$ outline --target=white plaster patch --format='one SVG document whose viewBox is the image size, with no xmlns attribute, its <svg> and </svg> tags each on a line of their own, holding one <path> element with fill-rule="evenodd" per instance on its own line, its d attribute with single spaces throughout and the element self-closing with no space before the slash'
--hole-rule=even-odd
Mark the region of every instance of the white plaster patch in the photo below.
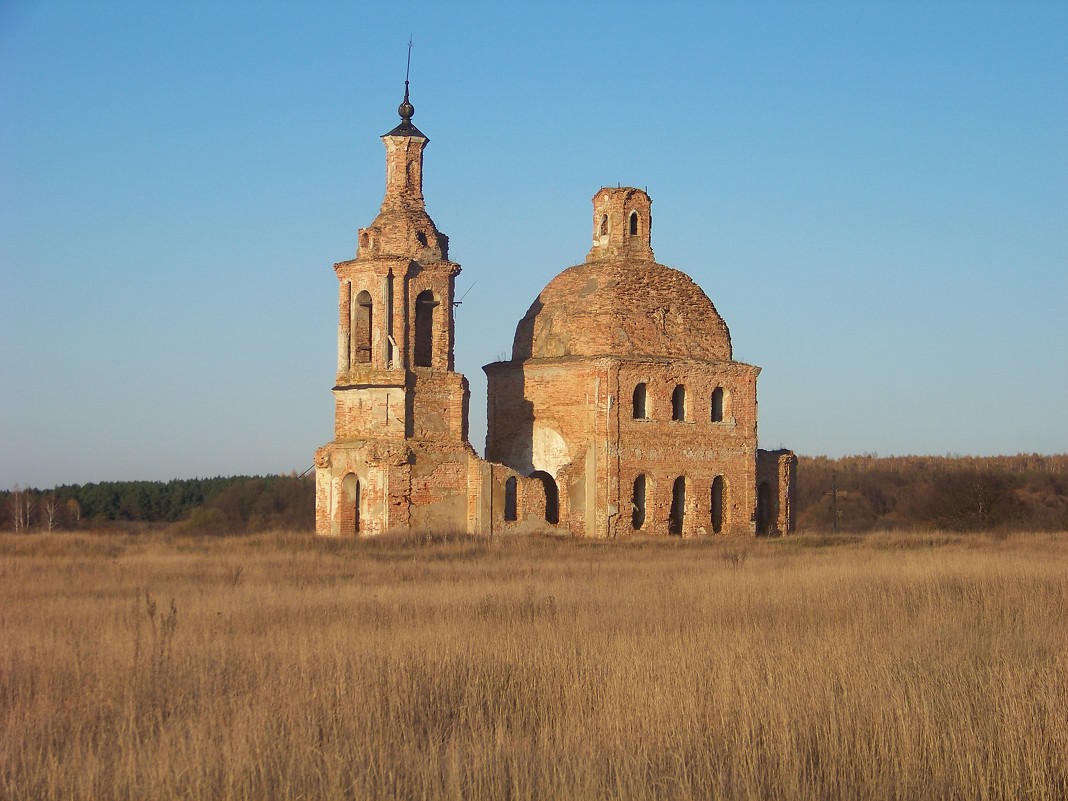
<svg viewBox="0 0 1068 801">
<path fill-rule="evenodd" d="M 534 469 L 544 471 L 556 479 L 558 471 L 571 462 L 566 442 L 557 431 L 543 424 L 535 422 L 533 430 L 532 457 L 532 462 Z"/>
</svg>

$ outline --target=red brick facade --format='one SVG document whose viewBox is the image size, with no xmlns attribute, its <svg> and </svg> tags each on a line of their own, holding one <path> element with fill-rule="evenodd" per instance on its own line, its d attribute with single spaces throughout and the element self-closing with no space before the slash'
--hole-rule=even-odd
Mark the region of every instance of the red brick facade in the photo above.
<svg viewBox="0 0 1068 801">
<path fill-rule="evenodd" d="M 552 528 L 578 536 L 611 537 L 634 534 L 696 536 L 787 533 L 793 528 L 792 495 L 796 458 L 788 451 L 770 453 L 757 450 L 756 367 L 733 361 L 729 330 L 706 294 L 685 274 L 656 263 L 651 246 L 651 200 L 645 192 L 632 188 L 602 189 L 594 196 L 593 245 L 584 263 L 564 271 L 544 289 L 517 327 L 511 359 L 484 367 L 489 379 L 487 461 L 478 458 L 468 442 L 468 384 L 454 369 L 454 283 L 461 266 L 448 260 L 448 241 L 427 214 L 422 193 L 422 158 L 428 140 L 410 121 L 413 111 L 405 99 L 401 125 L 386 135 L 386 192 L 378 218 L 359 232 L 357 258 L 334 265 L 340 285 L 334 441 L 316 452 L 316 531 L 328 535 L 375 534 L 392 530 L 462 531 L 486 534 Z"/>
</svg>

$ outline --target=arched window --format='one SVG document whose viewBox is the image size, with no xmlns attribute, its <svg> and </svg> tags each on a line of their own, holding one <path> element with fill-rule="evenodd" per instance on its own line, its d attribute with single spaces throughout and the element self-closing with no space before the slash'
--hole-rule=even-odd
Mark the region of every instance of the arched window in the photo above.
<svg viewBox="0 0 1068 801">
<path fill-rule="evenodd" d="M 686 497 L 686 482 L 685 477 L 681 476 L 674 480 L 672 495 L 672 501 L 669 520 L 669 533 L 675 535 L 682 535 L 684 522 Z"/>
<path fill-rule="evenodd" d="M 366 231 L 360 234 L 360 246 L 361 250 L 369 247 L 369 235 Z"/>
<path fill-rule="evenodd" d="M 415 366 L 432 367 L 433 351 L 434 325 L 435 308 L 438 304 L 431 290 L 425 290 L 416 297 L 415 322 L 415 338 L 414 361 Z"/>
<path fill-rule="evenodd" d="M 724 418 L 724 405 L 723 407 L 724 393 L 722 387 L 716 387 L 711 396 L 711 422 L 722 422 Z"/>
<path fill-rule="evenodd" d="M 684 421 L 687 419 L 686 414 L 686 391 L 685 386 L 680 384 L 675 387 L 672 396 L 672 420 L 677 421 Z"/>
<path fill-rule="evenodd" d="M 714 533 L 720 533 L 723 526 L 724 498 L 724 482 L 722 476 L 716 476 L 713 481 L 711 487 L 711 502 L 710 506 L 711 514 L 711 528 Z"/>
<path fill-rule="evenodd" d="M 340 511 L 341 535 L 349 533 L 358 534 L 360 530 L 360 500 L 361 490 L 360 483 L 355 474 L 349 473 L 344 478 L 342 482 L 343 496 Z"/>
<path fill-rule="evenodd" d="M 640 383 L 635 386 L 633 397 L 633 419 L 648 419 L 647 400 L 647 385 L 644 383 Z"/>
<path fill-rule="evenodd" d="M 643 527 L 646 516 L 646 476 L 643 474 L 636 477 L 633 485 L 632 500 L 632 529 L 639 530 Z"/>
<path fill-rule="evenodd" d="M 538 478 L 541 482 L 543 486 L 545 495 L 545 519 L 547 523 L 554 524 L 559 523 L 559 497 L 557 485 L 554 479 L 547 473 L 543 471 L 536 471 L 531 474 L 530 478 Z"/>
<path fill-rule="evenodd" d="M 634 236 L 638 234 L 638 225 L 639 225 L 637 212 L 631 212 L 629 219 L 629 235 Z"/>
<path fill-rule="evenodd" d="M 601 220 L 599 233 L 602 237 L 608 234 L 608 215 L 603 215 Z"/>
<path fill-rule="evenodd" d="M 515 477 L 510 477 L 505 481 L 504 504 L 504 519 L 509 522 L 517 520 L 517 482 Z"/>
<path fill-rule="evenodd" d="M 365 289 L 356 296 L 355 319 L 353 329 L 353 338 L 352 359 L 353 363 L 371 363 L 372 345 L 373 306 L 371 296 Z"/>
</svg>

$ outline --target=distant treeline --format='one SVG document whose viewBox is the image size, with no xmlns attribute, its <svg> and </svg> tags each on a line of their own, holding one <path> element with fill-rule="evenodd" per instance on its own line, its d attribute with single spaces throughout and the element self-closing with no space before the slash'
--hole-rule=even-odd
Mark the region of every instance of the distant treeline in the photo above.
<svg viewBox="0 0 1068 801">
<path fill-rule="evenodd" d="M 278 528 L 309 530 L 314 527 L 314 480 L 291 475 L 259 477 L 242 476 L 171 480 L 166 482 L 134 481 L 63 485 L 51 490 L 21 489 L 0 492 L 0 530 L 60 530 L 96 527 L 121 523 L 182 523 L 185 528 L 205 533 L 243 532 Z"/>
<path fill-rule="evenodd" d="M 1050 456 L 1030 455 L 988 457 L 930 456 L 881 457 L 864 455 L 832 459 L 824 457 L 799 457 L 796 505 L 798 527 L 803 530 L 832 530 L 837 517 L 839 531 L 861 531 L 917 528 L 962 531 L 999 530 L 1068 530 L 1068 454 Z"/>
<path fill-rule="evenodd" d="M 1021 455 L 1008 457 L 912 456 L 899 457 L 855 456 L 833 459 L 818 457 L 799 457 L 795 511 L 799 530 L 834 530 L 855 532 L 896 529 L 936 529 L 960 531 L 1068 530 L 1068 456 Z M 293 475 L 260 477 L 237 476 L 155 482 L 108 482 L 61 486 L 51 490 L 30 489 L 0 492 L 0 530 L 60 530 L 131 524 L 173 524 L 190 533 L 220 534 L 279 529 L 310 531 L 314 528 L 314 480 Z"/>
</svg>

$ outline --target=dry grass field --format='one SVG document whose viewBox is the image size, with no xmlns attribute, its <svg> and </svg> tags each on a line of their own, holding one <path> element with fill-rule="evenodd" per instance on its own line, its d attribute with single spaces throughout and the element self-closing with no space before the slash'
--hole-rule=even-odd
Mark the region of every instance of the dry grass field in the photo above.
<svg viewBox="0 0 1068 801">
<path fill-rule="evenodd" d="M 607 544 L 546 539 L 324 541 L 309 535 L 279 534 L 213 540 L 152 536 L 37 534 L 0 536 L 0 797 L 7 799 L 703 799 L 1065 799 L 1068 790 L 1068 535 L 873 535 L 860 539 L 803 536 L 775 541 L 634 542 Z"/>
</svg>

